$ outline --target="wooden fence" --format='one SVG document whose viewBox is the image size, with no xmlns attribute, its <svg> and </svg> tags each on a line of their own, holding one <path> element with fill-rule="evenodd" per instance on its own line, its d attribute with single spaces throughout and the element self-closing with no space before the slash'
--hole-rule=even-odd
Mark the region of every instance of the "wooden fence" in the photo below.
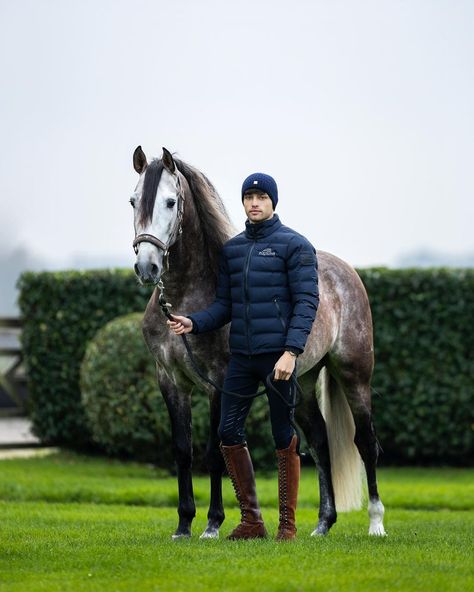
<svg viewBox="0 0 474 592">
<path fill-rule="evenodd" d="M 25 414 L 27 394 L 26 377 L 22 365 L 23 360 L 20 339 L 22 325 L 20 318 L 4 317 L 0 319 L 0 416 L 19 415 Z"/>
</svg>

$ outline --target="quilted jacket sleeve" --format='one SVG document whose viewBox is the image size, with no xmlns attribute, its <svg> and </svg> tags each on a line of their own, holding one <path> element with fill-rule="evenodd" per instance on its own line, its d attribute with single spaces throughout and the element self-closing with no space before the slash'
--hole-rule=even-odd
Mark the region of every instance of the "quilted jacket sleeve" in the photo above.
<svg viewBox="0 0 474 592">
<path fill-rule="evenodd" d="M 289 286 L 293 308 L 288 329 L 285 346 L 293 348 L 303 352 L 314 321 L 319 303 L 318 274 L 316 251 L 310 243 L 300 235 L 292 239 L 289 246 L 287 264 L 287 269 Z"/>
<path fill-rule="evenodd" d="M 224 253 L 220 252 L 218 280 L 215 301 L 206 309 L 187 316 L 193 321 L 193 328 L 192 333 L 202 333 L 218 329 L 230 322 L 232 306 L 231 303 L 230 280 L 227 263 Z"/>
</svg>

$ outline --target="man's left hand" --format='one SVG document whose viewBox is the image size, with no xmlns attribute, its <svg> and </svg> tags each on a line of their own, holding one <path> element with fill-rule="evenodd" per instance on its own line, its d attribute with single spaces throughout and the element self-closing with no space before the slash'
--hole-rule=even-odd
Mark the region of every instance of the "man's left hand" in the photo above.
<svg viewBox="0 0 474 592">
<path fill-rule="evenodd" d="M 289 380 L 294 370 L 296 361 L 296 357 L 288 352 L 284 352 L 282 356 L 277 361 L 274 368 L 275 372 L 275 380 Z"/>
</svg>

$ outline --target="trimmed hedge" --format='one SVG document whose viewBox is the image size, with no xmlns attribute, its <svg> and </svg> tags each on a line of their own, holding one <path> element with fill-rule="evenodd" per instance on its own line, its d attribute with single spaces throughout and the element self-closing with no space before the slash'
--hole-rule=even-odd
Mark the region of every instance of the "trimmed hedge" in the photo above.
<svg viewBox="0 0 474 592">
<path fill-rule="evenodd" d="M 384 451 L 380 462 L 424 462 L 462 464 L 472 464 L 473 440 L 473 402 L 474 368 L 472 352 L 474 348 L 474 269 L 391 270 L 382 268 L 358 270 L 368 290 L 374 319 L 376 367 L 373 381 L 375 418 L 378 435 Z M 23 348 L 30 384 L 30 404 L 35 433 L 45 442 L 75 446 L 86 445 L 92 441 L 80 399 L 79 369 L 87 343 L 101 327 L 114 317 L 145 308 L 150 292 L 137 284 L 131 271 L 93 271 L 92 272 L 26 273 L 20 277 L 20 306 L 23 318 Z M 271 438 L 265 437 L 255 443 L 252 453 L 265 464 L 273 457 Z M 193 419 L 196 438 L 200 441 L 199 431 L 207 431 L 207 406 L 200 397 L 202 411 Z M 266 404 L 257 401 L 251 415 L 263 421 L 266 417 Z"/>
<path fill-rule="evenodd" d="M 128 315 L 115 318 L 100 329 L 87 346 L 81 369 L 81 384 L 82 402 L 91 431 L 93 440 L 109 454 L 132 456 L 138 460 L 169 461 L 170 454 L 166 454 L 169 449 L 170 425 L 167 412 L 158 393 L 154 363 L 147 348 L 141 332 L 142 313 L 133 313 Z"/>
<path fill-rule="evenodd" d="M 81 402 L 79 383 L 80 366 L 87 343 L 103 325 L 117 316 L 145 309 L 151 291 L 138 285 L 133 273 L 127 270 L 81 271 L 30 273 L 21 274 L 18 285 L 20 291 L 19 302 L 23 322 L 22 345 L 28 379 L 29 399 L 29 411 L 33 424 L 33 431 L 44 443 L 65 445 L 75 447 L 87 447 L 92 440 Z"/>
<path fill-rule="evenodd" d="M 376 427 L 384 453 L 380 459 L 394 462 L 419 462 L 461 464 L 473 464 L 474 355 L 474 269 L 413 269 L 393 270 L 382 268 L 358 270 L 370 297 L 375 333 L 375 369 L 372 385 L 374 389 L 373 402 Z"/>
</svg>

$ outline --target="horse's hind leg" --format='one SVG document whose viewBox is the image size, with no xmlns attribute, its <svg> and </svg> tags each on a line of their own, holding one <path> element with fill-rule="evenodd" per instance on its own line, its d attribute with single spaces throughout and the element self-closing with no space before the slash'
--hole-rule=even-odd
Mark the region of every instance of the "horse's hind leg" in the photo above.
<svg viewBox="0 0 474 592">
<path fill-rule="evenodd" d="M 210 484 L 211 488 L 207 527 L 200 537 L 202 539 L 219 537 L 219 529 L 225 517 L 222 498 L 222 477 L 224 469 L 224 460 L 219 448 L 219 439 L 217 431 L 220 419 L 220 394 L 214 392 L 210 399 L 210 430 L 206 453 L 207 462 L 210 475 Z"/>
<path fill-rule="evenodd" d="M 179 521 L 178 526 L 172 538 L 176 539 L 191 536 L 191 525 L 196 513 L 191 472 L 192 466 L 191 406 L 191 396 L 187 395 L 180 396 L 176 387 L 166 376 L 162 375 L 158 377 L 160 389 L 168 409 L 171 425 L 173 451 L 177 468 L 179 497 L 178 508 Z"/>
<path fill-rule="evenodd" d="M 379 448 L 372 419 L 371 406 L 370 381 L 361 382 L 353 376 L 346 376 L 342 379 L 345 393 L 354 418 L 355 428 L 355 436 L 354 440 L 364 464 L 367 477 L 369 501 L 368 510 L 370 522 L 369 529 L 369 534 L 382 536 L 386 534 L 383 526 L 384 508 L 379 496 L 376 475 L 376 467 Z"/>
<path fill-rule="evenodd" d="M 299 407 L 296 408 L 296 420 L 301 427 L 305 435 L 318 471 L 319 481 L 320 504 L 317 528 L 312 532 L 312 536 L 325 535 L 336 521 L 337 517 L 331 473 L 331 465 L 326 425 L 318 405 L 315 394 L 315 387 L 319 372 L 319 368 L 306 374 L 299 379 L 300 386 L 304 393 L 304 398 Z"/>
<path fill-rule="evenodd" d="M 370 410 L 363 411 L 353 412 L 356 429 L 355 439 L 355 443 L 363 460 L 365 466 L 367 477 L 369 501 L 368 506 L 369 520 L 370 518 L 369 535 L 386 535 L 383 524 L 384 512 L 384 506 L 379 496 L 376 475 L 376 467 L 378 455 L 378 443 L 376 438 L 374 426 Z"/>
</svg>

